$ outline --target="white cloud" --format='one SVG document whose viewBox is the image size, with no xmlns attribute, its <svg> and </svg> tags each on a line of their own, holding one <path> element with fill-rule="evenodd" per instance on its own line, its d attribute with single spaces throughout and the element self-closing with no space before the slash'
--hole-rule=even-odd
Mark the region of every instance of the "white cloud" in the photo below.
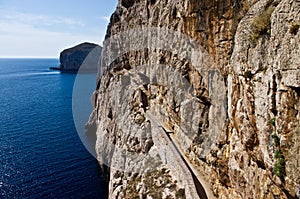
<svg viewBox="0 0 300 199">
<path fill-rule="evenodd" d="M 21 29 L 19 27 L 15 26 L 19 32 L 22 32 L 22 34 L 14 34 L 10 33 L 0 34 L 0 56 L 3 57 L 11 57 L 9 56 L 22 57 L 26 56 L 33 57 L 58 57 L 59 53 L 65 48 L 70 47 L 79 43 L 87 41 L 96 43 L 100 43 L 102 37 L 96 37 L 92 35 L 74 35 L 69 33 L 45 31 L 45 30 L 30 29 L 30 27 L 26 27 Z"/>
<path fill-rule="evenodd" d="M 107 22 L 111 21 L 110 20 L 110 16 L 101 16 L 100 18 L 101 20 L 105 20 Z"/>
<path fill-rule="evenodd" d="M 13 22 L 21 22 L 26 24 L 37 25 L 41 24 L 49 26 L 62 24 L 60 25 L 79 26 L 84 26 L 85 24 L 81 21 L 70 18 L 55 16 L 39 15 L 35 14 L 25 13 L 13 11 L 9 11 L 1 10 L 0 8 L 0 12 L 2 16 L 0 16 L 0 20 L 3 20 Z"/>
<path fill-rule="evenodd" d="M 73 19 L 60 17 L 54 17 L 41 15 L 27 14 L 14 12 L 12 15 L 12 13 L 4 12 L 0 9 L 0 57 L 58 57 L 60 51 L 68 47 L 70 47 L 79 43 L 87 41 L 96 43 L 100 43 L 105 35 L 94 35 L 87 33 L 80 33 L 77 31 L 68 32 L 67 26 L 73 26 L 77 29 L 85 25 L 81 22 Z M 66 28 L 57 28 L 62 26 Z"/>
</svg>

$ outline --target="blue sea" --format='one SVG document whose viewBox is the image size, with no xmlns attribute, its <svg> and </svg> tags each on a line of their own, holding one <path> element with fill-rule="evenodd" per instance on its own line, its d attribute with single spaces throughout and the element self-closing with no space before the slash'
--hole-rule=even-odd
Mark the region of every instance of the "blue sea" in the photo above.
<svg viewBox="0 0 300 199">
<path fill-rule="evenodd" d="M 87 121 L 91 108 L 90 97 L 95 87 L 95 74 L 81 74 L 82 78 L 87 80 L 85 87 L 89 88 L 83 90 L 80 102 L 72 99 L 73 85 L 76 79 L 76 74 L 67 74 L 49 70 L 49 67 L 57 66 L 59 62 L 57 59 L 0 59 L 0 182 L 0 198 L 26 198 L 30 199 L 51 198 L 107 198 L 107 185 L 101 177 L 96 159 L 85 148 L 81 140 L 89 140 L 84 133 L 84 125 Z M 81 104 L 80 117 L 76 117 L 76 126 L 73 119 L 72 104 L 74 110 L 74 104 Z"/>
</svg>

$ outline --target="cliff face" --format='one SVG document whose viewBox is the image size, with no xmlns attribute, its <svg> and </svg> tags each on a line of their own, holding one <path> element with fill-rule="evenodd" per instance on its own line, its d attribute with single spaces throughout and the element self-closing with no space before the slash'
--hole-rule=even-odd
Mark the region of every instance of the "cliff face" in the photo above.
<svg viewBox="0 0 300 199">
<path fill-rule="evenodd" d="M 99 45 L 85 42 L 85 43 L 80 44 L 71 48 L 63 50 L 60 54 L 60 65 L 56 68 L 51 68 L 67 72 L 76 72 L 79 70 L 83 72 L 97 72 L 98 68 L 98 64 L 100 57 L 102 48 Z"/>
<path fill-rule="evenodd" d="M 300 198 L 300 51 L 299 44 L 300 2 L 296 0 L 252 0 L 247 1 L 221 0 L 216 1 L 184 0 L 163 1 L 149 0 L 120 0 L 108 28 L 102 55 L 98 86 L 94 95 L 95 105 L 89 123 L 90 127 L 95 124 L 97 137 L 96 150 L 99 163 L 110 167 L 110 198 L 129 198 L 151 196 L 155 198 L 195 198 L 195 187 L 190 186 L 189 174 L 185 173 L 187 169 L 201 181 L 210 199 L 213 195 L 218 198 Z M 177 157 L 178 153 L 185 156 L 187 163 Z M 173 149 L 173 142 L 180 152 Z"/>
</svg>

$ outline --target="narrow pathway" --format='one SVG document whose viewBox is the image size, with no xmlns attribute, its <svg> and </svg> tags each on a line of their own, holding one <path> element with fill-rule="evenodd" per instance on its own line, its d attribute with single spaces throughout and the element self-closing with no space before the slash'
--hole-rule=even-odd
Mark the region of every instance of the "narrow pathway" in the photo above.
<svg viewBox="0 0 300 199">
<path fill-rule="evenodd" d="M 208 199 L 207 195 L 203 186 L 199 180 L 196 175 L 190 167 L 189 165 L 181 153 L 175 142 L 173 140 L 169 134 L 174 132 L 168 132 L 164 127 L 160 125 L 160 123 L 152 114 L 148 113 L 146 113 L 147 116 L 150 120 L 153 126 L 155 126 L 160 128 L 164 131 L 160 131 L 160 132 L 165 133 L 166 137 L 169 139 L 169 143 L 171 143 L 175 149 L 175 153 L 180 157 L 179 159 L 186 167 L 188 169 L 187 172 L 189 172 L 193 180 L 192 184 L 193 183 L 194 184 L 197 194 L 198 195 L 200 199 Z"/>
<path fill-rule="evenodd" d="M 198 196 L 199 194 L 200 199 L 208 199 L 208 197 L 207 196 L 204 188 L 196 176 L 193 171 L 180 152 L 180 151 L 172 139 L 170 135 L 170 133 L 172 133 L 173 132 L 168 132 L 163 128 L 165 127 L 160 126 L 158 126 L 162 128 L 168 137 L 170 139 L 176 150 L 179 154 L 182 160 L 187 167 L 191 174 L 193 178 L 194 183 L 197 191 Z"/>
</svg>

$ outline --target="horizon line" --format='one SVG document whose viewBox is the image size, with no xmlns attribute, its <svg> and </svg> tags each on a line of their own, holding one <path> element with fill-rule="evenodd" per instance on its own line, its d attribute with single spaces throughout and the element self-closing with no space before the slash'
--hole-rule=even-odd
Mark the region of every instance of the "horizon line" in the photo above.
<svg viewBox="0 0 300 199">
<path fill-rule="evenodd" d="M 45 56 L 0 56 L 0 59 L 59 59 L 59 57 Z"/>
</svg>

